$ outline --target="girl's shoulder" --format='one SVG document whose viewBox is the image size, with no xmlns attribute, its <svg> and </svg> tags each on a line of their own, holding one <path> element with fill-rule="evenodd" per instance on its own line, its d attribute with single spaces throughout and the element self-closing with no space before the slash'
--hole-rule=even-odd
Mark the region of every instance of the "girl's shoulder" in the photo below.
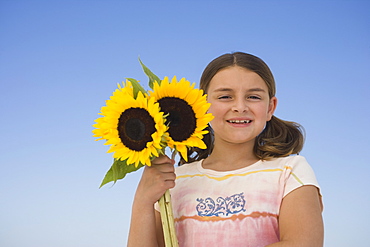
<svg viewBox="0 0 370 247">
<path fill-rule="evenodd" d="M 291 156 L 275 158 L 271 160 L 263 161 L 262 162 L 260 167 L 258 168 L 279 168 L 284 170 L 288 169 L 292 170 L 299 169 L 309 169 L 311 168 L 305 157 L 300 155 L 291 155 Z"/>
<path fill-rule="evenodd" d="M 290 156 L 275 158 L 269 161 L 265 161 L 274 164 L 281 164 L 285 165 L 289 164 L 293 165 L 301 163 L 307 163 L 307 161 L 305 157 L 300 155 L 290 155 Z"/>
<path fill-rule="evenodd" d="M 262 162 L 265 163 L 265 168 L 275 168 L 279 169 L 283 171 L 290 171 L 288 172 L 294 175 L 298 175 L 297 174 L 310 177 L 315 177 L 313 169 L 304 156 L 298 155 L 290 155 L 292 156 L 283 157 L 274 159 L 270 161 Z"/>
</svg>

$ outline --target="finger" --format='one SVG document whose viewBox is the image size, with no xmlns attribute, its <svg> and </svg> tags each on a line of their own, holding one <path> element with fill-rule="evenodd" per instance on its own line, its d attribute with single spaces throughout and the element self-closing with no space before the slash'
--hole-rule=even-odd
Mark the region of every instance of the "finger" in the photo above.
<svg viewBox="0 0 370 247">
<path fill-rule="evenodd" d="M 174 173 L 175 171 L 175 169 L 173 165 L 171 164 L 162 164 L 160 165 L 156 165 L 155 168 L 156 166 L 158 170 L 163 173 Z"/>
<path fill-rule="evenodd" d="M 158 165 L 147 166 L 145 167 L 143 175 L 144 177 L 149 178 L 156 179 L 157 181 L 162 180 L 162 181 L 167 180 L 174 180 L 176 179 L 175 170 L 174 166 L 170 164 L 156 164 Z"/>
<path fill-rule="evenodd" d="M 151 163 L 156 165 L 157 164 L 164 164 L 168 163 L 169 164 L 174 165 L 175 161 L 174 160 L 169 158 L 169 157 L 165 155 L 162 155 L 158 157 L 154 159 L 153 159 Z"/>
<path fill-rule="evenodd" d="M 175 173 L 171 172 L 167 172 L 169 173 L 162 173 L 163 175 L 162 174 L 162 179 L 165 181 L 174 181 L 176 180 L 176 176 Z"/>
<path fill-rule="evenodd" d="M 165 181 L 166 186 L 166 190 L 169 189 L 176 187 L 175 186 L 175 181 L 171 181 L 173 180 L 169 181 Z"/>
</svg>

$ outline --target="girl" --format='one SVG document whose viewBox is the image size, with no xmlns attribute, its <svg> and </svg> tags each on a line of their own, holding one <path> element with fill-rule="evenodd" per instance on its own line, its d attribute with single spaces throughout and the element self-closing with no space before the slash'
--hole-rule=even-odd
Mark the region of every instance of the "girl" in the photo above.
<svg viewBox="0 0 370 247">
<path fill-rule="evenodd" d="M 214 116 L 209 128 L 210 132 L 204 139 L 208 148 L 204 150 L 195 149 L 190 151 L 188 159 L 191 163 L 177 167 L 175 176 L 174 160 L 164 156 L 154 159 L 151 167 L 145 167 L 134 198 L 128 246 L 164 246 L 163 235 L 159 212 L 154 205 L 167 189 L 171 189 L 171 194 L 177 235 L 180 246 L 248 246 L 252 247 L 267 246 L 301 246 L 314 247 L 323 245 L 322 203 L 318 184 L 311 168 L 303 156 L 296 155 L 302 150 L 304 138 L 299 124 L 281 120 L 273 115 L 277 105 L 274 78 L 268 66 L 259 58 L 249 54 L 238 52 L 223 55 L 213 60 L 206 68 L 201 77 L 200 86 L 206 93 L 211 106 L 209 110 Z"/>
</svg>

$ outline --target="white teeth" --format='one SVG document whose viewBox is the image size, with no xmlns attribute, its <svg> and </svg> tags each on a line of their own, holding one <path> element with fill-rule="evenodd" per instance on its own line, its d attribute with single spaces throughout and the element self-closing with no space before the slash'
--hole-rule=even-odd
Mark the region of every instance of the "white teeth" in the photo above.
<svg viewBox="0 0 370 247">
<path fill-rule="evenodd" d="M 250 120 L 228 120 L 226 121 L 230 123 L 243 124 L 249 123 L 252 121 Z"/>
</svg>

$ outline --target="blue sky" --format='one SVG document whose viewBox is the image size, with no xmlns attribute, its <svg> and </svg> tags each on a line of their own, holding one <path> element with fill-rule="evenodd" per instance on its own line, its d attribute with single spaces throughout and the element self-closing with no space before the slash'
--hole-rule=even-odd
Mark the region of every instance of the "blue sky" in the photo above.
<svg viewBox="0 0 370 247">
<path fill-rule="evenodd" d="M 279 102 L 276 115 L 283 119 L 297 121 L 305 127 L 307 137 L 305 147 L 302 153 L 314 168 L 324 195 L 325 247 L 368 246 L 370 223 L 370 167 L 366 157 L 369 151 L 370 104 L 368 95 L 370 88 L 370 1 L 234 1 L 95 1 L 36 1 L 0 0 L 0 105 L 1 109 L 0 176 L 0 245 L 10 247 L 36 246 L 41 247 L 92 247 L 96 246 L 117 247 L 126 245 L 133 196 L 141 171 L 131 174 L 114 185 L 97 189 L 113 159 L 101 141 L 95 142 L 91 132 L 94 120 L 99 117 L 98 113 L 119 82 L 130 76 L 146 83 L 146 78 L 138 62 L 138 55 L 148 67 L 160 77 L 176 75 L 197 83 L 203 69 L 212 59 L 227 52 L 242 51 L 254 54 L 265 60 L 275 75 Z"/>
</svg>

